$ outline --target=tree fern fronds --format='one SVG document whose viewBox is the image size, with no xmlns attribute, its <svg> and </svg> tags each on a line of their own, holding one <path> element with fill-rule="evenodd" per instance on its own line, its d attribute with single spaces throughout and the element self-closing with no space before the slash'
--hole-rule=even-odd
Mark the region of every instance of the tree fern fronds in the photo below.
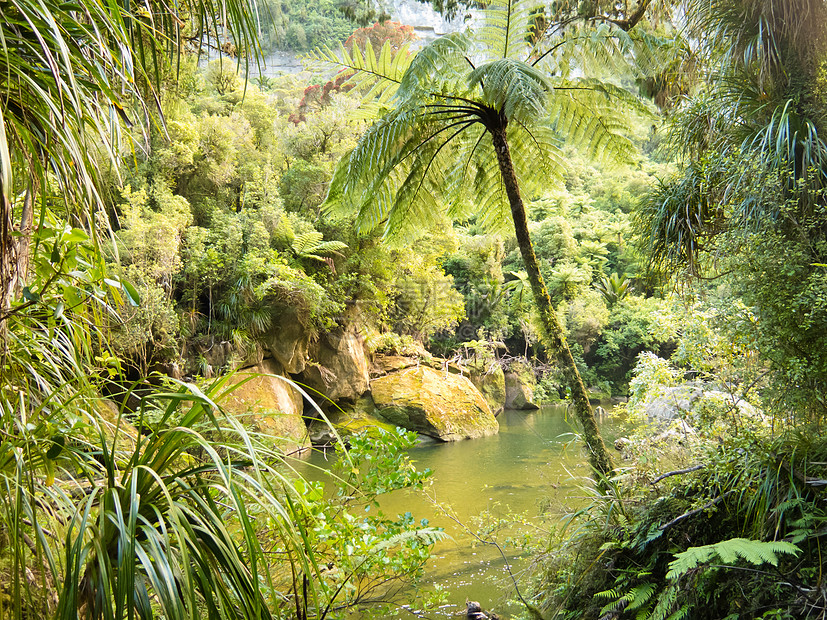
<svg viewBox="0 0 827 620">
<path fill-rule="evenodd" d="M 482 24 L 475 32 L 475 38 L 481 47 L 490 51 L 493 58 L 515 58 L 526 55 L 529 48 L 529 40 L 534 22 L 533 17 L 537 8 L 543 6 L 536 1 L 528 0 L 496 0 L 486 6 Z"/>
<path fill-rule="evenodd" d="M 342 72 L 351 74 L 346 83 L 351 84 L 361 92 L 365 101 L 378 100 L 386 102 L 392 98 L 400 84 L 403 76 L 409 67 L 412 57 L 407 44 L 401 45 L 397 51 L 392 48 L 390 41 L 386 41 L 377 56 L 368 40 L 364 55 L 355 42 L 351 53 L 341 44 L 336 52 L 326 46 L 311 52 L 311 59 L 340 68 Z"/>
<path fill-rule="evenodd" d="M 545 75 L 537 69 L 523 62 L 507 58 L 503 58 L 480 66 L 468 73 L 468 83 L 473 87 L 479 85 L 482 89 L 482 99 L 485 104 L 505 115 L 510 119 L 522 119 L 535 118 L 544 114 L 548 91 L 552 88 Z"/>
<path fill-rule="evenodd" d="M 297 236 L 291 244 L 291 247 L 298 257 L 305 258 L 310 258 L 322 262 L 327 262 L 326 258 L 333 254 L 341 256 L 341 251 L 348 247 L 344 242 L 334 240 L 324 241 L 322 233 L 315 231 L 310 231 Z"/>
<path fill-rule="evenodd" d="M 419 50 L 409 64 L 408 69 L 400 80 L 399 99 L 411 101 L 433 96 L 435 91 L 439 93 L 446 92 L 444 85 L 450 83 L 459 87 L 470 65 L 473 69 L 469 55 L 473 49 L 472 41 L 463 33 L 450 33 L 435 40 Z M 457 92 L 454 88 L 448 92 Z"/>
<path fill-rule="evenodd" d="M 756 566 L 767 563 L 777 567 L 780 554 L 788 554 L 796 556 L 802 551 L 795 545 L 785 541 L 762 541 L 740 538 L 733 538 L 713 544 L 697 547 L 691 547 L 682 553 L 676 554 L 675 558 L 669 565 L 669 569 L 666 578 L 676 580 L 698 566 L 709 562 L 718 557 L 723 564 L 732 564 L 740 559 Z"/>
</svg>

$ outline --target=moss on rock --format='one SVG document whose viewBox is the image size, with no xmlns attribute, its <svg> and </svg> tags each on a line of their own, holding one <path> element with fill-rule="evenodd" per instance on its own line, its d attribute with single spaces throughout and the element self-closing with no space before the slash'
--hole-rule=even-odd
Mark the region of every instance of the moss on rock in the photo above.
<svg viewBox="0 0 827 620">
<path fill-rule="evenodd" d="M 506 395 L 505 408 L 510 409 L 527 410 L 538 409 L 539 407 L 534 400 L 534 390 L 536 386 L 536 380 L 533 369 L 526 362 L 512 362 L 504 376 Z"/>
<path fill-rule="evenodd" d="M 379 414 L 393 424 L 444 441 L 454 441 L 485 436 L 497 433 L 499 426 L 484 397 L 468 378 L 424 367 L 408 368 L 373 380 L 371 384 L 372 395 Z"/>
</svg>

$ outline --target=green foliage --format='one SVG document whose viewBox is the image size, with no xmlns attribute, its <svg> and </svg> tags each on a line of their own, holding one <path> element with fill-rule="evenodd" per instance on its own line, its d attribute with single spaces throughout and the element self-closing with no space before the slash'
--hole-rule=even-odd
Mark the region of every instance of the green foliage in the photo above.
<svg viewBox="0 0 827 620">
<path fill-rule="evenodd" d="M 719 277 L 746 305 L 737 332 L 768 360 L 773 409 L 780 419 L 796 415 L 817 419 L 824 415 L 823 375 L 825 364 L 820 352 L 822 278 L 813 268 L 823 264 L 827 147 L 824 138 L 825 101 L 821 87 L 822 66 L 827 50 L 823 39 L 811 33 L 823 31 L 827 16 L 823 3 L 804 0 L 779 7 L 784 15 L 807 13 L 808 19 L 782 18 L 771 4 L 730 1 L 713 4 L 694 3 L 688 13 L 688 32 L 699 42 L 697 62 L 715 69 L 676 115 L 672 115 L 671 138 L 673 150 L 685 159 L 680 172 L 654 191 L 638 218 L 638 229 L 654 265 L 669 270 L 678 265 L 690 275 Z"/>
<path fill-rule="evenodd" d="M 667 361 L 650 352 L 642 352 L 638 357 L 636 365 L 632 371 L 633 377 L 629 383 L 630 396 L 627 407 L 629 411 L 639 413 L 639 407 L 654 396 L 657 396 L 664 387 L 674 387 L 681 377 L 681 373 Z"/>
<path fill-rule="evenodd" d="M 435 333 L 455 327 L 465 315 L 465 307 L 462 296 L 454 287 L 453 278 L 434 265 L 428 263 L 427 258 L 412 256 L 409 263 L 398 271 L 394 284 L 395 301 L 389 318 L 397 333 L 410 335 L 421 343 Z"/>
<path fill-rule="evenodd" d="M 825 452 L 825 442 L 809 429 L 774 437 L 768 426 L 739 424 L 705 435 L 706 421 L 695 419 L 699 434 L 686 446 L 683 458 L 703 465 L 702 469 L 684 471 L 654 484 L 640 465 L 610 487 L 613 491 L 597 497 L 593 506 L 574 519 L 578 526 L 568 528 L 568 541 L 551 541 L 555 559 L 548 565 L 546 597 L 551 610 L 572 618 L 594 617 L 612 612 L 621 617 L 663 618 L 672 617 L 712 618 L 757 617 L 769 608 L 786 617 L 808 617 L 807 609 L 820 571 L 819 538 L 824 516 L 821 488 L 817 482 L 825 472 L 821 459 Z M 648 430 L 639 436 L 646 459 L 657 455 Z"/>
<path fill-rule="evenodd" d="M 260 20 L 262 35 L 262 45 L 271 50 L 292 50 L 300 52 L 312 50 L 325 45 L 332 46 L 347 39 L 358 25 L 364 25 L 361 20 L 355 19 L 356 15 L 349 15 L 340 9 L 340 4 L 332 0 L 300 0 L 288 3 L 281 0 L 270 0 L 263 5 Z"/>
<path fill-rule="evenodd" d="M 616 272 L 608 276 L 603 276 L 595 287 L 603 297 L 608 305 L 613 306 L 625 298 L 628 294 L 634 290 L 631 280 L 624 276 L 619 276 Z"/>
<path fill-rule="evenodd" d="M 371 128 L 351 155 L 341 163 L 326 203 L 329 208 L 349 211 L 354 203 L 360 230 L 369 231 L 381 226 L 387 236 L 411 235 L 413 226 L 420 229 L 433 225 L 442 208 L 430 196 L 443 196 L 451 218 L 466 218 L 475 212 L 477 221 L 493 227 L 505 219 L 502 183 L 490 141 L 483 138 L 486 127 L 496 121 L 485 110 L 496 110 L 512 121 L 507 131 L 523 193 L 531 194 L 538 179 L 560 178 L 563 167 L 555 131 L 575 141 L 585 140 L 590 153 L 618 158 L 628 151 L 629 142 L 620 133 L 620 128 L 601 113 L 614 100 L 627 100 L 623 93 L 588 79 L 569 90 L 569 83 L 551 83 L 536 65 L 516 60 L 523 52 L 525 42 L 515 33 L 525 31 L 528 4 L 489 5 L 480 38 L 492 37 L 489 55 L 466 62 L 463 55 L 474 56 L 472 40 L 461 34 L 445 36 L 419 51 L 409 64 L 398 65 L 402 50 L 391 60 L 389 45 L 381 51 L 381 59 L 374 59 L 372 50 L 337 61 L 331 53 L 322 56 L 355 72 L 360 88 L 369 89 L 366 98 L 384 104 L 398 91 L 396 106 Z M 511 30 L 498 28 L 509 13 Z M 470 107 L 462 107 L 457 98 L 470 98 Z"/>
<path fill-rule="evenodd" d="M 613 382 L 616 387 L 624 386 L 631 377 L 631 370 L 639 354 L 644 351 L 658 352 L 669 348 L 677 335 L 677 324 L 671 311 L 669 302 L 652 298 L 645 298 L 632 295 L 625 298 L 612 308 L 608 324 L 602 331 L 587 359 L 603 377 Z"/>
<path fill-rule="evenodd" d="M 239 75 L 237 66 L 232 61 L 224 59 L 221 59 L 210 62 L 207 68 L 205 76 L 206 81 L 212 86 L 219 95 L 225 95 L 241 89 L 242 85 L 242 81 Z"/>
<path fill-rule="evenodd" d="M 679 579 L 690 571 L 718 557 L 723 564 L 731 565 L 741 559 L 755 566 L 767 563 L 777 567 L 780 554 L 800 555 L 801 550 L 795 545 L 785 541 L 760 541 L 741 538 L 734 538 L 713 544 L 690 548 L 676 555 L 674 560 L 669 565 L 669 571 L 666 576 L 667 579 Z"/>
<path fill-rule="evenodd" d="M 347 245 L 339 241 L 323 241 L 323 234 L 316 231 L 311 231 L 297 236 L 292 242 L 291 246 L 297 257 L 313 259 L 320 262 L 327 263 L 331 255 L 336 255 L 341 256 L 341 251 L 347 248 Z"/>
<path fill-rule="evenodd" d="M 486 236 L 461 236 L 459 251 L 445 259 L 442 264 L 445 272 L 453 277 L 455 287 L 462 293 L 465 300 L 465 324 L 459 328 L 464 333 L 471 328 L 475 333 L 486 334 L 493 338 L 501 338 L 509 331 L 507 311 L 505 301 L 508 289 L 504 284 L 504 278 L 501 266 L 504 252 L 502 241 L 498 237 Z"/>
</svg>

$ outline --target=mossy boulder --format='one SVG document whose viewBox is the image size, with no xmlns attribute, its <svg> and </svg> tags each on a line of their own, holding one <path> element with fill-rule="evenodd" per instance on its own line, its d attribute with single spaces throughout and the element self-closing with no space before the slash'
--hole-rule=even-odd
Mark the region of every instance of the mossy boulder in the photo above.
<svg viewBox="0 0 827 620">
<path fill-rule="evenodd" d="M 390 423 L 442 441 L 454 441 L 481 437 L 498 433 L 499 426 L 484 397 L 468 378 L 423 366 L 417 368 L 409 368 L 374 379 L 371 383 L 372 396 L 378 413 Z"/>
<path fill-rule="evenodd" d="M 506 394 L 505 403 L 505 408 L 509 409 L 524 410 L 534 410 L 539 408 L 534 399 L 534 390 L 536 386 L 536 380 L 533 369 L 526 362 L 512 362 L 504 374 L 505 390 Z"/>
<path fill-rule="evenodd" d="M 505 376 L 501 365 L 497 361 L 492 361 L 487 363 L 481 362 L 470 363 L 467 368 L 469 372 L 469 378 L 472 382 L 482 394 L 492 411 L 496 415 L 503 410 L 506 400 L 506 395 Z"/>
<path fill-rule="evenodd" d="M 260 434 L 264 443 L 285 453 L 289 453 L 301 450 L 310 445 L 307 429 L 302 415 L 303 399 L 300 393 L 282 377 L 284 370 L 275 360 L 265 359 L 262 363 L 235 375 L 230 380 L 230 384 L 239 386 L 221 403 L 226 411 L 237 416 L 244 425 L 254 432 Z"/>
<path fill-rule="evenodd" d="M 300 381 L 320 392 L 333 401 L 345 400 L 352 403 L 357 401 L 370 387 L 369 367 L 363 339 L 354 330 L 341 330 L 324 334 L 310 348 L 310 358 L 300 377 Z"/>
</svg>

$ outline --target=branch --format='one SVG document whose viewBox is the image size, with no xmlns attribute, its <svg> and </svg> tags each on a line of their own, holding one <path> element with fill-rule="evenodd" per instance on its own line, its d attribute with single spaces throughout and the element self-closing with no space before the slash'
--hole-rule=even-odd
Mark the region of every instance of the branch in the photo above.
<svg viewBox="0 0 827 620">
<path fill-rule="evenodd" d="M 685 519 L 704 511 L 714 506 L 719 503 L 735 491 L 731 490 L 709 502 L 703 506 L 685 513 L 677 517 L 671 521 L 660 526 L 659 530 L 663 531 Z"/>
<path fill-rule="evenodd" d="M 680 475 L 703 469 L 704 465 L 700 464 L 684 469 L 671 471 L 663 474 L 654 479 L 651 484 L 653 485 L 666 478 L 677 475 Z"/>
</svg>

